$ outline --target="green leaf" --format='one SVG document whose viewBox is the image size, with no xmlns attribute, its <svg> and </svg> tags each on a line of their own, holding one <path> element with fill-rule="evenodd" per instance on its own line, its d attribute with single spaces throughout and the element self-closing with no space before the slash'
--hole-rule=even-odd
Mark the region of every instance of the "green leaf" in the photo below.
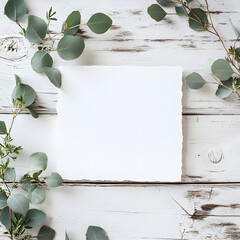
<svg viewBox="0 0 240 240">
<path fill-rule="evenodd" d="M 107 240 L 109 239 L 105 231 L 101 228 L 97 226 L 89 226 L 86 233 L 86 240 Z"/>
<path fill-rule="evenodd" d="M 7 196 L 5 192 L 1 192 L 0 195 L 0 209 L 2 209 L 6 207 L 7 207 Z"/>
<path fill-rule="evenodd" d="M 14 168 L 6 168 L 6 170 L 4 172 L 4 180 L 8 182 L 15 182 L 16 178 L 16 173 Z"/>
<path fill-rule="evenodd" d="M 46 75 L 52 84 L 56 86 L 58 88 L 60 88 L 62 84 L 61 77 L 62 79 L 61 74 L 61 72 L 56 68 L 49 67 L 45 67 L 44 66 L 43 71 Z"/>
<path fill-rule="evenodd" d="M 24 184 L 20 187 L 25 191 L 30 192 L 34 190 L 36 187 L 37 186 L 33 183 L 28 182 Z"/>
<path fill-rule="evenodd" d="M 157 0 L 158 3 L 163 6 L 167 6 L 173 3 L 172 0 Z"/>
<path fill-rule="evenodd" d="M 49 53 L 46 52 L 42 50 L 38 50 L 33 56 L 31 60 L 31 64 L 32 68 L 34 71 L 39 73 L 43 72 L 43 68 L 46 67 L 52 67 L 53 63 L 53 60 Z"/>
<path fill-rule="evenodd" d="M 193 29 L 194 30 L 198 31 L 206 29 L 208 25 L 208 19 L 206 14 L 202 9 L 198 8 L 193 8 L 195 9 L 191 9 L 189 15 L 189 27 Z"/>
<path fill-rule="evenodd" d="M 46 170 L 47 166 L 48 159 L 46 154 L 42 152 L 37 152 L 33 154 L 29 157 L 29 160 L 30 170 L 37 171 Z"/>
<path fill-rule="evenodd" d="M 147 11 L 150 16 L 155 20 L 159 22 L 159 21 L 163 20 L 163 19 L 167 14 L 162 8 L 162 7 L 157 4 L 153 4 L 149 7 L 148 7 Z"/>
<path fill-rule="evenodd" d="M 182 16 L 187 16 L 188 14 L 185 8 L 186 7 L 180 6 L 175 6 L 175 10 L 177 15 Z"/>
<path fill-rule="evenodd" d="M 19 76 L 15 74 L 14 76 L 15 76 L 16 85 L 19 85 L 20 83 L 20 77 Z"/>
<path fill-rule="evenodd" d="M 85 45 L 83 40 L 73 36 L 69 35 L 65 36 L 59 41 L 59 42 L 57 46 L 57 51 L 60 57 L 65 60 L 72 60 L 79 57 L 82 53 L 84 49 Z"/>
<path fill-rule="evenodd" d="M 106 32 L 112 25 L 112 19 L 108 16 L 102 13 L 97 13 L 93 15 L 92 15 L 90 19 L 88 20 L 87 25 L 91 30 L 93 32 L 97 34 L 102 34 Z"/>
<path fill-rule="evenodd" d="M 33 191 L 29 192 L 28 193 L 28 198 L 31 204 L 38 205 L 36 204 L 41 204 L 45 199 L 45 193 L 44 189 L 40 188 L 41 187 L 36 187 Z"/>
<path fill-rule="evenodd" d="M 218 86 L 218 88 L 216 92 L 216 96 L 224 99 L 225 98 L 229 96 L 233 91 L 232 86 L 233 79 L 232 77 L 230 78 L 226 81 L 225 80 L 223 84 L 227 87 L 225 87 L 221 85 Z"/>
<path fill-rule="evenodd" d="M 235 51 L 235 57 L 236 61 L 240 63 L 240 48 L 236 48 Z"/>
<path fill-rule="evenodd" d="M 25 104 L 25 107 L 27 107 L 31 105 L 35 100 L 36 96 L 36 94 L 33 88 L 28 85 L 24 84 L 19 84 L 17 85 L 16 85 L 13 91 L 12 95 L 12 99 L 16 102 L 17 99 L 21 99 L 22 98 Z"/>
<path fill-rule="evenodd" d="M 50 187 L 57 187 L 61 185 L 63 181 L 62 177 L 57 173 L 55 172 L 51 174 L 51 176 L 45 178 L 45 183 Z"/>
<path fill-rule="evenodd" d="M 199 73 L 194 72 L 190 74 L 186 77 L 186 82 L 188 86 L 192 89 L 199 89 L 203 87 L 203 86 L 206 82 Z"/>
<path fill-rule="evenodd" d="M 75 35 L 77 32 L 79 28 L 79 26 L 75 27 L 73 26 L 80 25 L 81 21 L 81 16 L 79 11 L 73 11 L 67 18 L 65 22 L 64 21 L 62 28 L 62 32 L 64 29 L 64 35 Z M 73 27 L 75 28 L 72 28 Z"/>
<path fill-rule="evenodd" d="M 43 171 L 41 170 L 39 171 L 32 174 L 34 175 L 32 175 L 35 180 L 37 181 L 39 178 L 39 177 Z"/>
<path fill-rule="evenodd" d="M 6 125 L 4 121 L 0 121 L 0 135 L 3 135 L 7 134 L 7 130 Z"/>
<path fill-rule="evenodd" d="M 67 232 L 65 232 L 65 240 L 69 240 L 69 238 Z"/>
<path fill-rule="evenodd" d="M 51 228 L 46 226 L 43 226 L 39 231 L 38 236 L 37 234 L 37 239 L 40 240 L 50 240 L 54 239 L 55 235 L 55 231 Z"/>
<path fill-rule="evenodd" d="M 45 21 L 39 17 L 38 16 L 30 15 L 28 18 L 28 25 L 26 31 L 26 36 L 30 43 L 35 43 L 37 44 L 42 43 L 42 42 L 46 35 L 47 29 L 47 25 Z"/>
<path fill-rule="evenodd" d="M 10 209 L 11 209 L 15 212 L 17 213 L 24 214 L 28 211 L 29 207 L 29 203 L 28 199 L 24 196 L 20 194 L 13 194 L 11 195 L 10 195 L 7 201 L 7 203 Z"/>
<path fill-rule="evenodd" d="M 43 212 L 37 209 L 32 209 L 28 211 L 25 217 L 26 219 L 30 219 L 29 220 L 27 224 L 27 226 L 33 228 L 33 227 L 37 227 L 43 224 L 44 221 L 46 217 L 46 214 Z"/>
<path fill-rule="evenodd" d="M 0 211 L 0 220 L 3 225 L 7 228 L 10 229 L 10 215 L 9 211 L 10 211 L 8 207 L 5 207 L 4 209 Z"/>
<path fill-rule="evenodd" d="M 26 12 L 26 5 L 24 1 L 25 0 L 8 0 L 5 6 L 4 11 L 4 12 L 9 19 L 16 22 L 17 21 L 23 17 L 25 16 Z"/>
<path fill-rule="evenodd" d="M 28 109 L 33 118 L 37 118 L 40 116 L 36 113 L 38 112 L 36 112 L 32 109 L 28 107 L 27 109 Z"/>
<path fill-rule="evenodd" d="M 211 68 L 211 70 L 214 76 L 215 76 L 221 80 L 224 81 L 228 80 L 232 75 L 234 72 L 230 64 L 227 60 L 221 59 L 217 59 L 213 64 Z"/>
</svg>

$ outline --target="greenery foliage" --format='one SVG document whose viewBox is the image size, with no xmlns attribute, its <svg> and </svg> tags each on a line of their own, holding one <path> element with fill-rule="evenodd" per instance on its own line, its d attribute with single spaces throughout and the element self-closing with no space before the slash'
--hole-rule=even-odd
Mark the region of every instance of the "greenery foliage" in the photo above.
<svg viewBox="0 0 240 240">
<path fill-rule="evenodd" d="M 48 187 L 58 187 L 63 183 L 63 179 L 58 173 L 54 172 L 46 177 L 41 175 L 47 168 L 48 162 L 48 158 L 46 154 L 42 152 L 33 153 L 28 159 L 29 171 L 21 177 L 17 177 L 15 168 L 13 167 L 18 155 L 22 149 L 21 146 L 14 146 L 11 134 L 16 117 L 25 109 L 28 109 L 33 117 L 37 119 L 38 115 L 31 107 L 36 98 L 36 94 L 33 88 L 28 85 L 21 83 L 20 78 L 15 74 L 16 85 L 11 96 L 13 105 L 12 114 L 12 120 L 8 128 L 4 121 L 0 121 L 0 133 L 1 137 L 0 144 L 0 221 L 6 229 L 5 236 L 12 240 L 28 240 L 32 239 L 43 240 L 52 240 L 55 236 L 55 230 L 43 224 L 47 215 L 42 211 L 31 207 L 43 203 L 46 197 L 45 190 Z M 55 86 L 61 88 L 61 74 L 59 70 L 53 67 L 53 59 L 49 53 L 56 51 L 61 58 L 65 60 L 71 60 L 79 57 L 83 52 L 85 45 L 84 40 L 78 37 L 74 36 L 78 31 L 81 25 L 87 25 L 94 33 L 99 34 L 105 33 L 112 26 L 112 20 L 106 15 L 102 13 L 98 13 L 93 15 L 86 24 L 81 24 L 81 16 L 79 11 L 73 11 L 66 19 L 63 24 L 60 33 L 52 34 L 49 28 L 51 21 L 58 21 L 55 17 L 56 12 L 53 12 L 52 7 L 46 14 L 47 22 L 39 17 L 32 15 L 28 15 L 28 24 L 26 29 L 20 24 L 20 20 L 26 15 L 26 5 L 24 0 L 7 0 L 4 11 L 6 16 L 17 24 L 21 29 L 21 34 L 28 39 L 31 44 L 37 45 L 38 49 L 33 56 L 31 61 L 31 65 L 34 71 L 38 73 L 44 73 Z M 101 227 L 90 226 L 87 231 L 86 236 L 87 240 L 109 240 L 106 233 Z M 28 229 L 39 228 L 38 234 L 34 235 Z M 67 232 L 64 240 L 69 240 Z M 55 47 L 55 41 L 59 42 Z"/>
<path fill-rule="evenodd" d="M 47 165 L 48 159 L 46 154 L 41 152 L 34 153 L 30 156 L 28 161 L 29 165 L 29 171 L 20 178 L 17 178 L 16 170 L 13 166 L 22 147 L 13 145 L 13 140 L 11 137 L 11 133 L 16 117 L 21 113 L 24 108 L 28 108 L 34 103 L 36 96 L 35 91 L 28 85 L 22 84 L 19 77 L 15 74 L 16 84 L 12 94 L 13 110 L 12 120 L 8 129 L 4 121 L 0 121 L 0 133 L 2 139 L 0 143 L 0 214 L 0 220 L 7 230 L 6 232 L 10 239 L 22 240 L 33 239 L 53 239 L 56 231 L 46 226 L 41 227 L 37 236 L 33 236 L 27 232 L 27 230 L 33 228 L 41 226 L 45 219 L 46 215 L 44 212 L 37 209 L 30 209 L 30 204 L 33 205 L 41 204 L 45 199 L 45 189 L 47 186 L 52 187 L 57 187 L 61 185 L 63 181 L 61 177 L 58 173 L 53 173 L 47 177 L 41 177 L 42 173 L 47 169 Z"/>
<path fill-rule="evenodd" d="M 214 61 L 211 67 L 211 75 L 213 79 L 213 82 L 206 82 L 200 74 L 195 72 L 190 74 L 186 77 L 186 82 L 189 87 L 193 89 L 198 89 L 202 87 L 206 84 L 217 84 L 218 86 L 216 93 L 216 97 L 225 98 L 233 93 L 237 95 L 240 100 L 240 48 L 236 46 L 240 38 L 240 34 L 230 20 L 230 24 L 232 27 L 236 35 L 236 39 L 234 40 L 233 44 L 227 47 L 225 43 L 215 27 L 213 22 L 209 5 L 207 0 L 203 0 L 203 3 L 197 0 L 157 0 L 157 4 L 154 4 L 149 7 L 148 10 L 149 15 L 156 21 L 160 21 L 166 17 L 167 13 L 162 7 L 174 6 L 176 14 L 187 18 L 189 27 L 196 31 L 206 31 L 213 35 L 217 37 L 221 43 L 226 54 L 224 59 L 218 59 Z"/>
<path fill-rule="evenodd" d="M 35 91 L 28 85 L 21 83 L 19 76 L 15 75 L 16 85 L 12 93 L 13 113 L 12 120 L 9 127 L 7 127 L 5 121 L 0 121 L 0 135 L 1 135 L 0 150 L 0 221 L 6 229 L 6 235 L 12 240 L 28 240 L 32 239 L 45 240 L 52 240 L 55 236 L 55 231 L 50 227 L 43 225 L 46 215 L 43 211 L 34 208 L 30 209 L 30 205 L 38 205 L 44 202 L 46 197 L 45 190 L 48 187 L 58 187 L 63 183 L 63 179 L 58 173 L 54 172 L 46 177 L 42 177 L 42 173 L 47 169 L 48 162 L 48 158 L 46 154 L 42 152 L 37 152 L 30 155 L 28 161 L 29 171 L 18 179 L 15 168 L 13 167 L 18 155 L 22 149 L 21 146 L 15 146 L 11 137 L 11 132 L 13 128 L 16 117 L 21 113 L 23 109 L 28 108 L 34 103 L 36 96 Z M 108 240 L 107 234 L 102 228 L 94 226 L 90 226 L 86 234 L 86 240 Z M 36 236 L 29 233 L 28 229 L 37 228 L 42 226 Z M 64 239 L 69 240 L 67 232 Z"/>
<path fill-rule="evenodd" d="M 78 58 L 82 53 L 85 47 L 85 44 L 83 39 L 74 35 L 78 32 L 80 26 L 84 25 L 88 26 L 91 31 L 97 34 L 103 34 L 111 27 L 112 21 L 110 17 L 102 13 L 97 13 L 91 16 L 86 24 L 81 23 L 81 15 L 79 11 L 74 11 L 68 15 L 66 19 L 63 23 L 62 28 L 59 32 L 53 33 L 50 30 L 50 25 L 52 21 L 57 21 L 56 14 L 51 7 L 46 14 L 46 21 L 38 16 L 30 15 L 28 17 L 28 23 L 26 28 L 21 25 L 20 21 L 26 14 L 26 5 L 24 0 L 8 0 L 4 10 L 6 16 L 17 24 L 21 29 L 21 34 L 26 37 L 29 42 L 37 46 L 38 50 L 32 58 L 31 63 L 33 70 L 38 73 L 44 73 L 48 78 L 56 87 L 60 88 L 62 83 L 61 78 L 61 73 L 57 68 L 53 68 L 53 59 L 51 56 L 52 52 L 57 52 L 60 57 L 65 60 L 72 60 Z"/>
</svg>

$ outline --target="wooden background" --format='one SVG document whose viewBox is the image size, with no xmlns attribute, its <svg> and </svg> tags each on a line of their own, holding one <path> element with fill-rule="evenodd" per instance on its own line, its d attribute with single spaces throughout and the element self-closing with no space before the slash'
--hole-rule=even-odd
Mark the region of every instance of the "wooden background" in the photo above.
<svg viewBox="0 0 240 240">
<path fill-rule="evenodd" d="M 81 182 L 73 183 L 66 181 L 63 186 L 47 192 L 47 200 L 40 208 L 45 210 L 49 216 L 46 223 L 57 230 L 57 239 L 64 239 L 64 231 L 68 230 L 71 240 L 85 239 L 84 235 L 88 225 L 98 225 L 106 229 L 111 240 L 176 239 L 240 239 L 240 179 L 240 115 L 240 103 L 234 96 L 226 100 L 222 100 L 214 96 L 216 86 L 207 85 L 200 91 L 189 90 L 184 84 L 183 89 L 183 129 L 184 133 L 183 152 L 183 168 L 182 183 L 168 184 L 154 183 L 150 184 L 125 182 L 121 183 L 97 182 L 93 183 Z M 165 65 L 183 65 L 184 76 L 193 71 L 201 72 L 207 80 L 211 81 L 207 73 L 203 71 L 205 62 L 209 59 L 223 58 L 225 54 L 219 40 L 205 32 L 193 32 L 187 25 L 186 19 L 175 15 L 173 7 L 165 8 L 169 14 L 163 22 L 157 23 L 148 16 L 146 10 L 155 0 L 80 0 L 48 0 L 34 1 L 26 0 L 29 13 L 44 17 L 46 11 L 52 6 L 57 12 L 58 24 L 53 24 L 51 29 L 56 32 L 60 27 L 62 22 L 71 11 L 80 9 L 84 23 L 93 13 L 103 12 L 111 16 L 114 25 L 105 35 L 95 35 L 84 27 L 79 33 L 86 41 L 86 48 L 82 56 L 75 61 L 65 62 L 56 57 L 55 66 L 66 65 L 138 65 L 142 66 Z M 20 173 L 27 169 L 27 157 L 34 151 L 45 151 L 49 157 L 49 171 L 56 169 L 56 117 L 57 91 L 43 75 L 33 72 L 29 63 L 35 49 L 27 41 L 18 34 L 19 29 L 3 15 L 0 15 L 0 119 L 9 121 L 11 112 L 10 95 L 15 84 L 13 73 L 18 74 L 24 83 L 30 84 L 37 92 L 38 96 L 35 108 L 42 115 L 36 121 L 27 114 L 23 114 L 17 121 L 14 132 L 15 142 L 23 146 L 24 150 L 16 164 Z M 228 45 L 232 43 L 235 35 L 229 24 L 229 17 L 236 26 L 240 26 L 240 0 L 209 0 L 209 5 L 218 28 Z M 2 10 L 6 1 L 1 1 L 0 6 Z M 1 235 L 0 239 L 6 239 Z"/>
</svg>

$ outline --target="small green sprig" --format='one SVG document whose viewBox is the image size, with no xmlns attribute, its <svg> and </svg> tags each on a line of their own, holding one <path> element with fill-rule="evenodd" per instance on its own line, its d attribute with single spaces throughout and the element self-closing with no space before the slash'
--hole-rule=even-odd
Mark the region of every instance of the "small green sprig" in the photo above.
<svg viewBox="0 0 240 240">
<path fill-rule="evenodd" d="M 46 19 L 49 21 L 53 20 L 51 21 L 57 21 L 57 18 L 53 17 L 56 13 L 57 12 L 53 12 L 52 6 L 48 12 L 46 12 Z"/>
<path fill-rule="evenodd" d="M 177 15 L 185 17 L 188 19 L 188 23 L 190 28 L 196 31 L 206 31 L 218 38 L 223 47 L 226 54 L 223 59 L 218 59 L 214 61 L 211 67 L 211 76 L 213 80 L 212 82 L 206 82 L 202 76 L 198 73 L 194 72 L 190 74 L 186 77 L 186 82 L 189 87 L 193 89 L 199 89 L 203 87 L 206 83 L 210 84 L 214 84 L 219 85 L 215 94 L 221 98 L 225 98 L 232 94 L 236 94 L 240 100 L 240 47 L 235 46 L 239 43 L 240 35 L 238 31 L 235 27 L 230 20 L 230 24 L 236 34 L 236 38 L 233 45 L 228 48 L 220 35 L 214 25 L 209 7 L 208 1 L 204 0 L 205 5 L 201 3 L 197 0 L 195 2 L 200 6 L 196 7 L 192 7 L 192 3 L 195 0 L 157 0 L 157 4 L 151 5 L 148 9 L 149 14 L 154 20 L 159 21 L 163 20 L 167 14 L 161 6 L 168 6 L 175 5 L 175 10 Z"/>
<path fill-rule="evenodd" d="M 81 21 L 81 15 L 79 11 L 74 11 L 68 15 L 64 21 L 61 31 L 54 33 L 50 30 L 51 21 L 57 21 L 56 14 L 52 7 L 46 13 L 46 18 L 47 22 L 43 19 L 34 15 L 28 15 L 28 23 L 26 28 L 21 25 L 20 21 L 26 14 L 26 5 L 24 0 L 8 0 L 5 6 L 4 11 L 6 16 L 17 24 L 21 29 L 20 35 L 21 33 L 32 45 L 36 45 L 38 50 L 33 56 L 31 61 L 32 69 L 38 73 L 43 73 L 47 76 L 51 83 L 60 88 L 62 83 L 60 71 L 56 68 L 53 67 L 53 59 L 51 55 L 52 52 L 57 52 L 60 57 L 65 60 L 72 60 L 80 57 L 85 47 L 85 43 L 83 38 L 75 36 L 79 29 L 79 27 L 84 25 L 88 26 L 91 31 L 97 34 L 104 34 L 112 25 L 112 19 L 108 16 L 102 13 L 97 13 L 91 16 L 87 23 L 83 24 Z"/>
</svg>

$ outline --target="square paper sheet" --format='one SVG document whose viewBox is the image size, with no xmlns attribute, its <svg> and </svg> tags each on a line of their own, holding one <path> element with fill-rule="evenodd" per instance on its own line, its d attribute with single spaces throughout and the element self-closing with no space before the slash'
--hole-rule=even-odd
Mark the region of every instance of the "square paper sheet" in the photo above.
<svg viewBox="0 0 240 240">
<path fill-rule="evenodd" d="M 58 130 L 59 154 L 58 171 L 65 179 L 74 180 L 145 181 L 181 181 L 182 135 L 182 108 L 181 104 L 182 90 L 182 71 L 180 67 L 124 67 L 112 66 L 72 67 L 68 66 L 60 68 L 63 84 L 59 93 L 58 114 Z"/>
</svg>

